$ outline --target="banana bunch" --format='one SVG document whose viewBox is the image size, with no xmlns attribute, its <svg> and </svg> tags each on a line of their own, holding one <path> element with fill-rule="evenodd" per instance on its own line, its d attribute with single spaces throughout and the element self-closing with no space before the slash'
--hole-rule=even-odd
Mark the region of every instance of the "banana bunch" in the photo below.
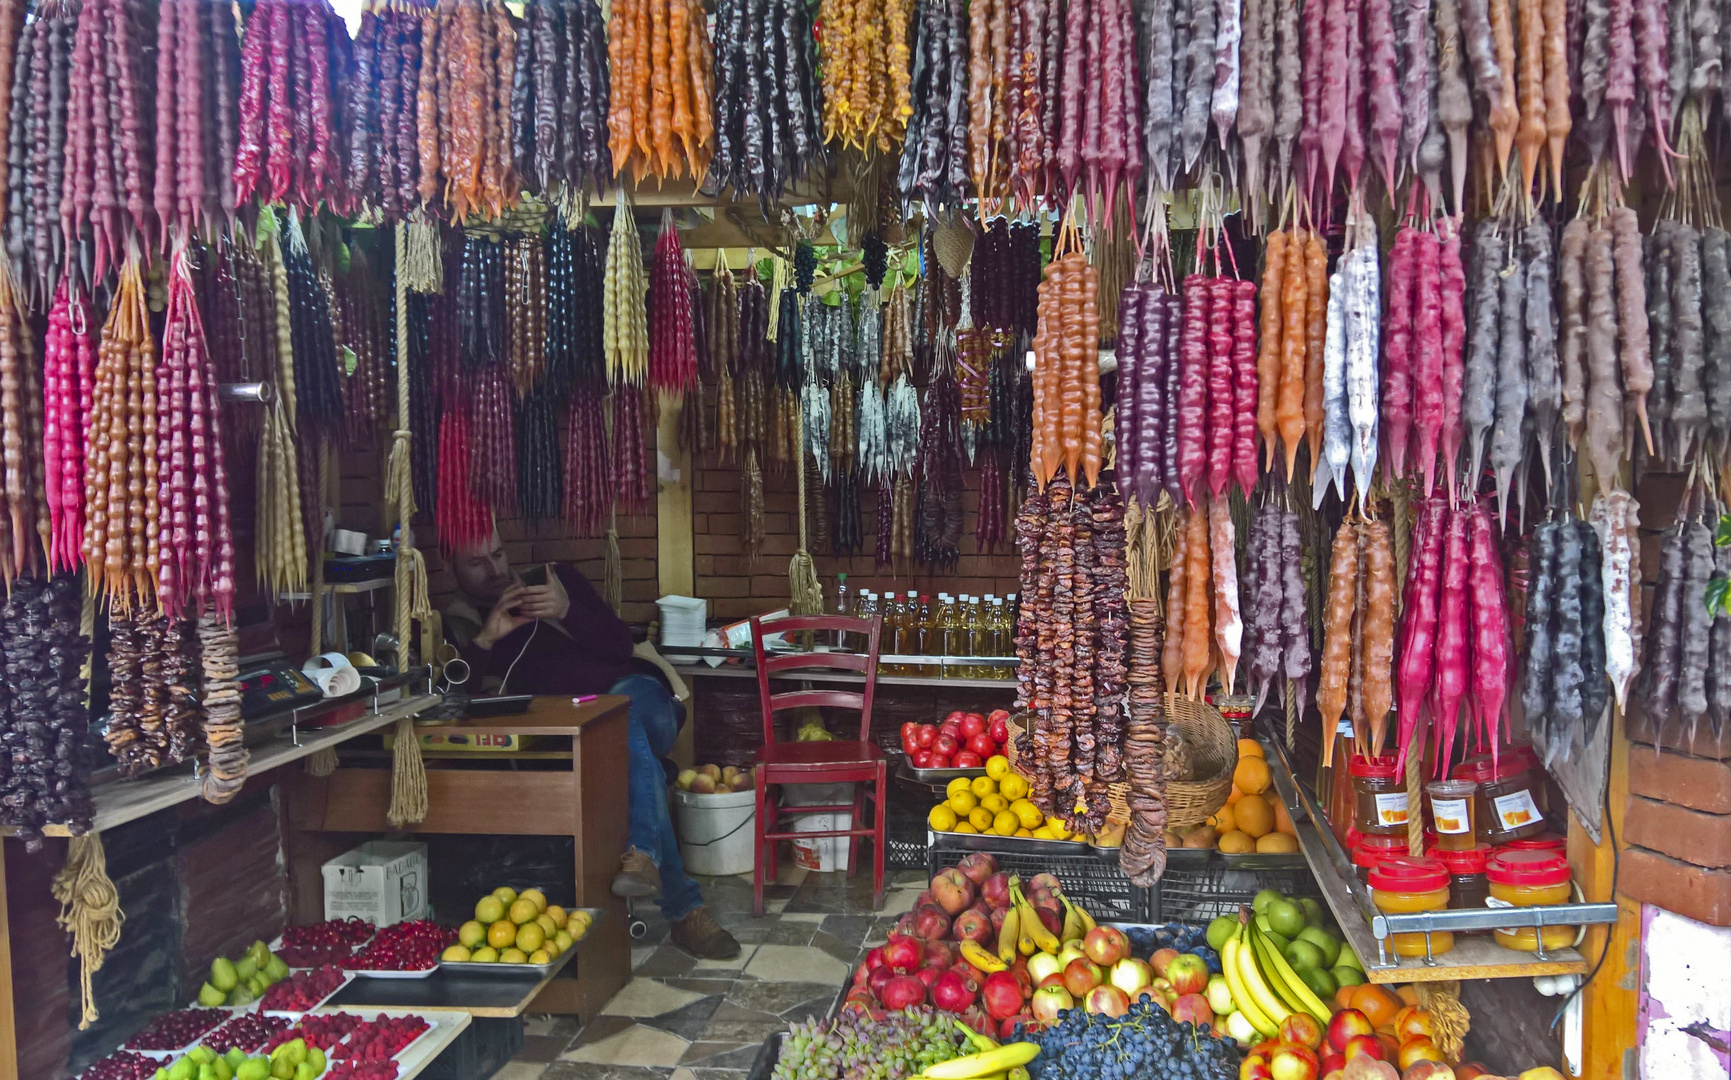
<svg viewBox="0 0 1731 1080">
<path fill-rule="evenodd" d="M 1257 1032 L 1265 1038 L 1277 1038 L 1280 1025 L 1288 1016 L 1300 1012 L 1310 1014 L 1326 1031 L 1331 1015 L 1330 1010 L 1309 988 L 1251 917 L 1242 924 L 1237 934 L 1227 940 L 1221 952 L 1223 973 L 1234 1001 Z"/>
<path fill-rule="evenodd" d="M 929 1066 L 916 1080 L 1028 1080 L 1029 1074 L 1025 1066 L 1040 1054 L 1040 1045 L 1030 1042 L 1016 1042 L 1002 1044 L 956 1020 L 956 1026 L 974 1048 L 974 1052 Z"/>
<path fill-rule="evenodd" d="M 1060 892 L 1056 893 L 1066 912 L 1060 934 L 1053 934 L 1041 920 L 1039 914 L 1021 891 L 1019 878 L 1012 876 L 1010 880 L 1011 904 L 1000 929 L 995 957 L 981 945 L 969 950 L 967 942 L 961 947 L 963 956 L 982 970 L 989 972 L 1003 970 L 1015 961 L 1018 955 L 1028 956 L 1038 951 L 1056 955 L 1065 943 L 1080 939 L 1097 924 L 1093 917 Z M 976 953 L 988 963 L 975 959 Z"/>
</svg>

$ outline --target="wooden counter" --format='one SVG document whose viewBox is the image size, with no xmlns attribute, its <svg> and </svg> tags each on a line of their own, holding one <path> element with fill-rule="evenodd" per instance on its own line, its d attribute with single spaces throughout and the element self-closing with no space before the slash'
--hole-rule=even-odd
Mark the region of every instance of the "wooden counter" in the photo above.
<svg viewBox="0 0 1731 1080">
<path fill-rule="evenodd" d="M 532 1010 L 592 1016 L 629 978 L 629 941 L 624 904 L 609 892 L 629 836 L 627 697 L 609 696 L 577 706 L 567 697 L 536 697 L 527 713 L 440 725 L 440 732 L 485 732 L 568 737 L 570 745 L 567 770 L 537 753 L 537 768 L 517 770 L 511 752 L 466 755 L 461 761 L 446 758 L 426 759 L 429 813 L 410 833 L 533 835 L 570 835 L 574 840 L 576 905 L 608 909 L 585 940 L 581 956 L 541 990 L 530 1005 Z M 323 918 L 321 864 L 360 842 L 353 834 L 401 833 L 385 819 L 390 797 L 390 768 L 363 768 L 348 760 L 328 777 L 297 776 L 287 787 L 290 921 L 313 922 Z"/>
</svg>

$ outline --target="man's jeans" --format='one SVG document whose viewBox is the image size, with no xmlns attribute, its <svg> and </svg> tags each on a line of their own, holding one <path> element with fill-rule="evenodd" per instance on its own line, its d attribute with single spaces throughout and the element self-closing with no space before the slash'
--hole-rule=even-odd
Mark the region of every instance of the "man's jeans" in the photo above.
<svg viewBox="0 0 1731 1080">
<path fill-rule="evenodd" d="M 685 873 L 669 811 L 667 780 L 661 761 L 670 751 L 678 731 L 676 704 L 663 684 L 649 675 L 635 674 L 624 677 L 612 686 L 610 693 L 629 697 L 629 767 L 630 839 L 632 846 L 649 855 L 658 868 L 661 884 L 659 907 L 669 923 L 676 922 L 704 903 L 698 885 Z"/>
</svg>

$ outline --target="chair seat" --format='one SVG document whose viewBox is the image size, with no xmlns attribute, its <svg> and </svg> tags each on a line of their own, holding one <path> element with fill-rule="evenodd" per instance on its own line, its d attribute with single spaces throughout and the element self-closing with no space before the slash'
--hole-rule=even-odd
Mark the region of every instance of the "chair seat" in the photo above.
<svg viewBox="0 0 1731 1080">
<path fill-rule="evenodd" d="M 833 740 L 777 743 L 760 746 L 756 754 L 757 763 L 767 767 L 769 772 L 783 775 L 805 771 L 831 771 L 849 766 L 856 766 L 869 773 L 883 757 L 881 749 L 873 742 Z"/>
</svg>

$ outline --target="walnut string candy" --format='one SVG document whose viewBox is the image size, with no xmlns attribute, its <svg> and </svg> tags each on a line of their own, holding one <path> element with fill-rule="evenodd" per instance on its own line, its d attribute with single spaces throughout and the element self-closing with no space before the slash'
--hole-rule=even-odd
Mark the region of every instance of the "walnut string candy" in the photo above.
<svg viewBox="0 0 1731 1080">
<path fill-rule="evenodd" d="M 62 574 L 48 580 L 31 577 L 15 582 L 0 614 L 0 643 L 5 659 L 0 678 L 6 704 L 0 715 L 0 822 L 17 828 L 29 851 L 40 847 L 43 824 L 65 824 L 74 836 L 87 833 L 95 809 L 85 785 L 90 763 L 85 745 L 89 721 L 81 669 L 90 645 L 80 632 L 81 589 L 76 575 Z"/>
</svg>

